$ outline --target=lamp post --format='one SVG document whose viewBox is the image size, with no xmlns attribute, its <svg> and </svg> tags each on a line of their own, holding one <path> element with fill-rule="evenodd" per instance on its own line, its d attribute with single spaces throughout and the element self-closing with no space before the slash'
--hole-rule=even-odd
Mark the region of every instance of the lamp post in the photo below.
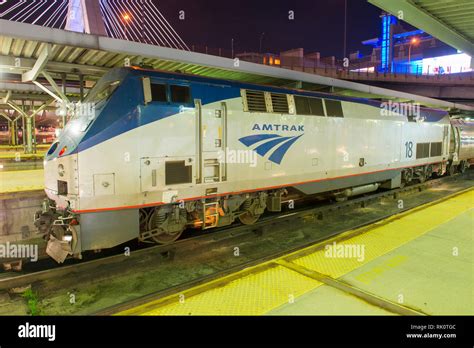
<svg viewBox="0 0 474 348">
<path fill-rule="evenodd" d="M 126 13 L 122 15 L 122 18 L 124 22 L 124 25 L 125 39 L 128 40 L 127 31 L 128 27 L 127 29 L 127 24 L 130 19 L 131 19 L 129 15 Z"/>
<path fill-rule="evenodd" d="M 411 73 L 411 69 L 410 65 L 411 59 L 411 49 L 412 45 L 414 45 L 418 44 L 419 40 L 415 37 L 410 40 L 410 41 L 408 53 L 408 68 L 410 69 L 410 73 Z"/>
<path fill-rule="evenodd" d="M 263 31 L 262 34 L 260 36 L 259 52 L 260 54 L 262 50 L 262 41 L 265 34 Z"/>
<path fill-rule="evenodd" d="M 347 58 L 347 54 L 346 56 L 347 50 L 347 0 L 345 0 L 344 5 L 344 54 L 343 58 Z"/>
<path fill-rule="evenodd" d="M 408 63 L 412 62 L 411 61 L 411 49 L 412 45 L 415 45 L 420 41 L 416 38 L 412 38 L 409 45 L 408 59 Z"/>
</svg>

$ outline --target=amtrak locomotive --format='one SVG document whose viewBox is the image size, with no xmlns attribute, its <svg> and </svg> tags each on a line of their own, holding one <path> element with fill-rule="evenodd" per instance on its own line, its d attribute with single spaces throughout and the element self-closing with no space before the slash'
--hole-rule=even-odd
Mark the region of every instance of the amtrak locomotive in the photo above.
<svg viewBox="0 0 474 348">
<path fill-rule="evenodd" d="M 474 129 L 471 123 L 450 119 L 446 111 L 424 108 L 411 115 L 392 109 L 386 110 L 384 102 L 308 91 L 263 86 L 183 74 L 144 70 L 139 68 L 121 68 L 111 70 L 92 88 L 83 105 L 92 105 L 91 112 L 80 112 L 73 117 L 45 157 L 45 189 L 48 199 L 36 217 L 36 224 L 48 237 L 47 253 L 60 263 L 68 256 L 81 257 L 82 251 L 109 248 L 136 238 L 144 242 L 170 243 L 176 240 L 187 227 L 206 229 L 230 224 L 237 219 L 246 224 L 253 224 L 264 211 L 280 211 L 282 203 L 288 196 L 325 195 L 339 199 L 384 188 L 397 188 L 413 181 L 423 181 L 432 175 L 466 169 L 474 156 Z"/>
</svg>

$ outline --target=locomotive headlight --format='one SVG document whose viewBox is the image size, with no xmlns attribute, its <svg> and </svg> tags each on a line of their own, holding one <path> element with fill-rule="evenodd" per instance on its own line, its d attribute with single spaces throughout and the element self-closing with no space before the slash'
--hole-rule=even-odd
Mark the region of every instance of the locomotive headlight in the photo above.
<svg viewBox="0 0 474 348">
<path fill-rule="evenodd" d="M 59 164 L 58 167 L 58 173 L 60 177 L 63 177 L 65 172 L 65 169 L 63 164 Z"/>
</svg>

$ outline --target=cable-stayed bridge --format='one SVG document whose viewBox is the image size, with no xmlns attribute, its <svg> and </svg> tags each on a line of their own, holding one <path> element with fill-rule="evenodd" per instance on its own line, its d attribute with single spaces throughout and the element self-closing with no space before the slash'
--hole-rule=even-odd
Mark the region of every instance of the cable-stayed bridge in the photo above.
<svg viewBox="0 0 474 348">
<path fill-rule="evenodd" d="M 92 34 L 120 39 L 185 50 L 189 50 L 188 46 L 170 24 L 160 11 L 154 1 L 150 0 L 2 0 L 0 4 L 0 18 L 18 22 L 40 25 L 48 27 Z"/>
</svg>

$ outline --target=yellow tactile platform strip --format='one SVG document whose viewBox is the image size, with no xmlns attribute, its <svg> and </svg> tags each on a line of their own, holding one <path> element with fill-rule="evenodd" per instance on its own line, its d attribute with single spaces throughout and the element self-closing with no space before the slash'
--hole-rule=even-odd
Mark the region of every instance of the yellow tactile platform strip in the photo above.
<svg viewBox="0 0 474 348">
<path fill-rule="evenodd" d="M 18 153 L 12 153 L 0 152 L 0 159 L 4 159 L 10 160 L 19 158 L 23 160 L 28 159 L 40 159 L 44 157 L 45 153 L 27 154 L 19 153 L 19 155 L 16 154 Z"/>
<path fill-rule="evenodd" d="M 5 193 L 26 191 L 44 189 L 44 169 L 38 169 L 36 170 L 8 171 L 0 171 L 0 193 Z"/>
<path fill-rule="evenodd" d="M 403 218 L 394 220 L 379 227 L 375 223 L 371 232 L 359 235 L 354 237 L 349 240 L 338 243 L 341 249 L 347 245 L 354 247 L 364 246 L 364 260 L 359 260 L 355 257 L 349 258 L 327 257 L 325 249 L 297 259 L 292 259 L 293 262 L 299 265 L 319 272 L 328 275 L 333 278 L 338 278 L 387 253 L 405 244 L 456 217 L 464 212 L 473 208 L 474 197 L 473 190 L 443 202 L 404 216 Z"/>
<path fill-rule="evenodd" d="M 23 145 L 0 145 L 0 150 L 7 150 L 13 151 L 17 150 L 17 151 L 25 149 Z M 48 149 L 51 145 L 52 144 L 42 143 L 36 145 L 37 149 Z"/>
<path fill-rule="evenodd" d="M 149 312 L 143 314 L 147 315 L 259 315 L 265 314 L 269 308 L 274 308 L 299 296 L 311 290 L 317 286 L 322 284 L 291 270 L 281 266 L 268 268 L 264 271 L 248 275 L 233 281 L 224 286 L 210 289 L 190 298 L 176 296 L 176 302 Z"/>
<path fill-rule="evenodd" d="M 185 291 L 181 294 L 177 294 L 153 301 L 135 308 L 118 313 L 120 315 L 262 315 L 277 307 L 290 302 L 305 293 L 322 285 L 320 282 L 277 264 L 278 260 L 273 260 L 229 276 L 210 282 Z M 474 192 L 471 188 L 462 192 L 391 217 L 369 227 L 346 232 L 342 235 L 280 258 L 305 268 L 336 278 L 340 277 L 428 232 L 437 226 L 443 224 L 473 207 Z M 324 246 L 333 243 L 334 240 L 339 245 L 365 245 L 365 253 L 363 261 L 359 261 L 355 258 L 342 258 L 326 257 Z M 357 234 L 353 237 L 346 238 L 351 234 Z"/>
</svg>

